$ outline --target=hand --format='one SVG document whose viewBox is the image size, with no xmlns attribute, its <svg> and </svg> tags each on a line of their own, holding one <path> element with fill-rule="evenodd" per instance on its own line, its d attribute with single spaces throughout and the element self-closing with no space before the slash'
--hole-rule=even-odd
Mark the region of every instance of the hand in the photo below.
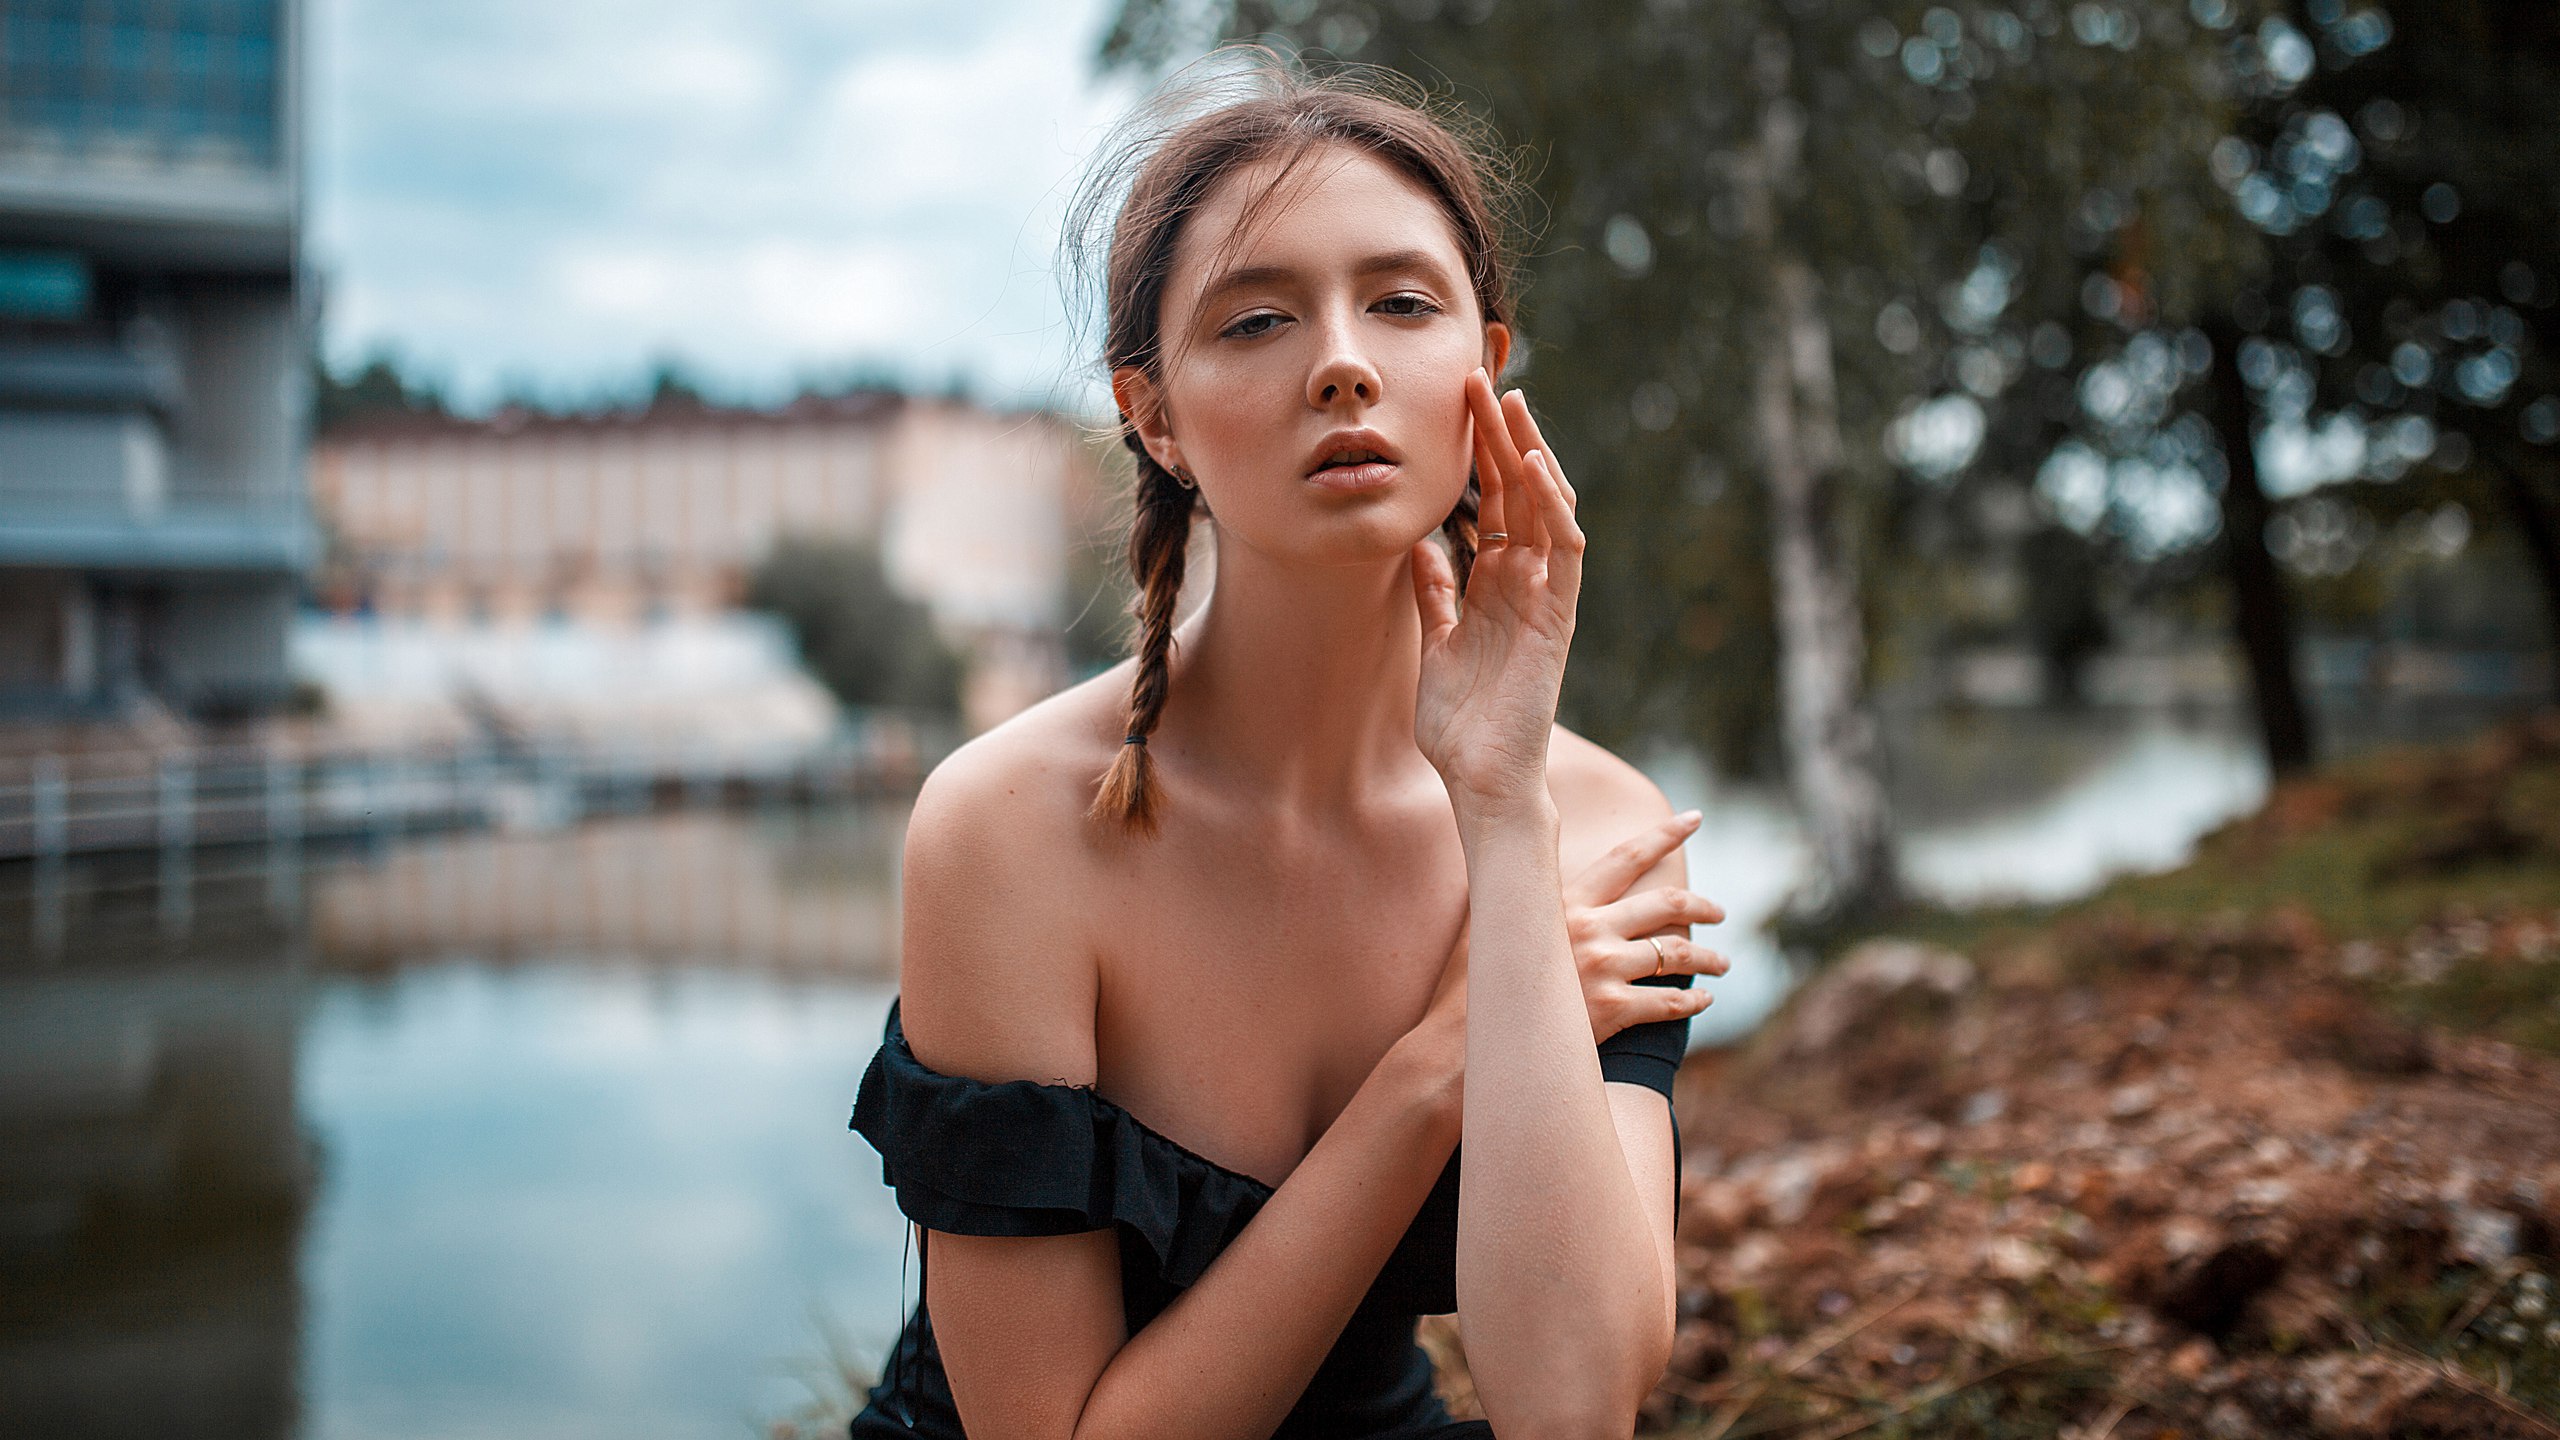
<svg viewBox="0 0 2560 1440">
<path fill-rule="evenodd" d="M 1465 381 L 1480 490 L 1479 533 L 1508 534 L 1479 548 L 1462 605 L 1450 560 L 1427 539 L 1415 545 L 1411 567 L 1423 638 L 1416 720 L 1416 741 L 1462 807 L 1472 801 L 1494 806 L 1545 799 L 1545 758 L 1575 617 L 1585 540 L 1574 519 L 1575 497 L 1517 389 L 1497 401 L 1488 374 L 1478 368 Z"/>
<path fill-rule="evenodd" d="M 1696 1015 L 1713 1001 L 1707 990 L 1633 983 L 1653 976 L 1658 962 L 1655 947 L 1643 937 L 1676 927 L 1677 934 L 1659 934 L 1661 973 L 1721 976 L 1729 970 L 1727 959 L 1686 939 L 1689 924 L 1716 924 L 1726 917 L 1720 906 L 1685 888 L 1664 887 L 1628 897 L 1627 888 L 1688 839 L 1701 819 L 1694 811 L 1668 818 L 1606 852 L 1564 886 L 1565 920 L 1596 1043 L 1632 1025 Z"/>
</svg>

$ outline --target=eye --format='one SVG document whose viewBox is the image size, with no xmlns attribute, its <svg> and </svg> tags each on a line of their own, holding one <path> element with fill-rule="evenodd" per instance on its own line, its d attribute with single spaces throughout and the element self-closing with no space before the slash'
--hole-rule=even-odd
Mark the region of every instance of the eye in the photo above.
<svg viewBox="0 0 2560 1440">
<path fill-rule="evenodd" d="M 1438 313 L 1441 307 L 1428 297 L 1415 292 L 1400 292 L 1384 298 L 1378 302 L 1376 307 L 1392 315 L 1410 317 Z"/>
<path fill-rule="evenodd" d="M 1222 338 L 1249 338 L 1266 332 L 1284 318 L 1276 312 L 1263 311 L 1248 314 L 1219 332 Z"/>
</svg>

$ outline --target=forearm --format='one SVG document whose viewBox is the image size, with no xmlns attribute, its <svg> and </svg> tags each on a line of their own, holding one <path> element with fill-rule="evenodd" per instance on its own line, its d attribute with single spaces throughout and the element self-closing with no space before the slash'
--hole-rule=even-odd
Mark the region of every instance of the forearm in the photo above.
<svg viewBox="0 0 2560 1440">
<path fill-rule="evenodd" d="M 1563 920 L 1555 814 L 1542 803 L 1490 812 L 1459 807 L 1468 864 L 1471 921 L 1457 1294 L 1472 1376 L 1497 1430 L 1511 1416 L 1525 1433 L 1570 1433 L 1594 1422 L 1634 1421 L 1632 1408 L 1655 1377 L 1665 1301 L 1657 1249 L 1617 1134 Z"/>
<path fill-rule="evenodd" d="M 1444 1169 L 1458 1139 L 1458 1115 L 1437 1078 L 1392 1050 L 1267 1203 L 1190 1288 L 1121 1347 L 1097 1380 L 1075 1429 L 1080 1440 L 1159 1436 L 1194 1440 L 1267 1436 L 1283 1419 L 1334 1344 Z"/>
</svg>

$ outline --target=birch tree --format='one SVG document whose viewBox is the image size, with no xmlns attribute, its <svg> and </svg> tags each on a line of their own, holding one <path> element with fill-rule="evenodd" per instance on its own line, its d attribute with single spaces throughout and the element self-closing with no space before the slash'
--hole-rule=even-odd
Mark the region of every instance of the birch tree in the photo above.
<svg viewBox="0 0 2560 1440">
<path fill-rule="evenodd" d="M 1593 546 L 1565 713 L 1608 744 L 1668 736 L 1700 742 L 1731 766 L 1771 758 L 1788 779 L 1813 841 L 1817 871 L 1792 903 L 1799 919 L 1821 922 L 1888 907 L 1898 895 L 1883 747 L 1869 695 L 1876 618 L 1860 572 L 1884 559 L 1876 511 L 1898 468 L 1885 437 L 1912 405 L 1948 387 L 1960 352 L 2005 375 L 2023 363 L 1957 323 L 1955 293 L 1988 267 L 2001 277 L 1993 317 L 2015 330 L 2050 312 L 2078 321 L 2081 277 L 2091 262 L 2056 222 L 2102 192 L 2108 214 L 2141 216 L 2155 264 L 2142 292 L 2152 314 L 2173 317 L 2230 251 L 2220 196 L 2195 194 L 2225 109 L 2217 44 L 2172 0 L 1854 5 L 1816 0 L 1597 0 L 1568 7 L 1513 0 L 1124 0 L 1102 50 L 1106 65 L 1169 67 L 1223 38 L 1262 38 L 1324 58 L 1380 63 L 1451 91 L 1511 142 L 1529 146 L 1545 225 L 1522 315 L 1528 385 L 1558 444 L 1583 457 L 1583 522 Z"/>
</svg>

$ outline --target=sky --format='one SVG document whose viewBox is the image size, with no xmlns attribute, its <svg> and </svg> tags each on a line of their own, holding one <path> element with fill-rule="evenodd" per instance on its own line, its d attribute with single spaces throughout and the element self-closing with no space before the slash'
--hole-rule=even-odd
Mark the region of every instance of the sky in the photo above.
<svg viewBox="0 0 2560 1440">
<path fill-rule="evenodd" d="M 1109 0 L 987 0 L 927 5 L 866 0 L 311 0 L 308 251 L 321 287 L 323 351 L 341 369 L 383 352 L 477 406 L 508 390 L 562 402 L 629 392 L 664 358 L 734 398 L 774 399 L 806 380 L 875 372 L 928 388 L 960 380 L 979 398 L 1010 404 L 1072 399 L 1093 388 L 1092 367 L 1066 324 L 1056 274 L 1057 222 L 1085 159 L 1135 94 L 1126 81 L 1096 82 L 1091 61 Z"/>
</svg>

